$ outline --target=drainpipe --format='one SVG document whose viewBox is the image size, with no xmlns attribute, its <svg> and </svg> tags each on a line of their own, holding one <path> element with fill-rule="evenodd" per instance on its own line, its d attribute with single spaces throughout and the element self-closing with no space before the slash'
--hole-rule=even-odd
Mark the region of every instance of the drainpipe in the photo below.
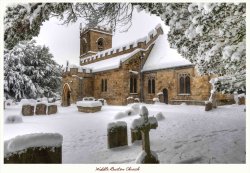
<svg viewBox="0 0 250 173">
<path fill-rule="evenodd" d="M 140 59 L 141 57 L 140 66 L 140 101 L 143 102 L 144 100 L 144 96 L 143 81 L 143 74 L 142 70 L 143 66 L 143 61 L 145 54 L 144 56 L 144 52 L 141 52 L 141 56 Z"/>
</svg>

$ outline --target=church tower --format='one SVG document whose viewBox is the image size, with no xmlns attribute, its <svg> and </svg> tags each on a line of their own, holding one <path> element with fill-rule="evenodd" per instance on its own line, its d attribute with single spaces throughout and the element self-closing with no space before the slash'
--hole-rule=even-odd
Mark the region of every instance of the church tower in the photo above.
<svg viewBox="0 0 250 173">
<path fill-rule="evenodd" d="M 82 28 L 81 24 L 80 27 L 80 59 L 88 56 L 93 55 L 99 52 L 107 49 L 112 48 L 112 30 L 107 28 L 101 27 L 94 27 Z"/>
</svg>

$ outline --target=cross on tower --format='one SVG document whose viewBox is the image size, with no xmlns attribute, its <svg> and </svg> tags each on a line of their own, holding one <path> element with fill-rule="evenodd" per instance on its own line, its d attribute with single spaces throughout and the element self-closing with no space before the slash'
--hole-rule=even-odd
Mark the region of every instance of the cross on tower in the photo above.
<svg viewBox="0 0 250 173">
<path fill-rule="evenodd" d="M 142 106 L 140 110 L 140 114 L 141 118 L 135 119 L 132 124 L 132 128 L 135 130 L 139 130 L 141 132 L 142 136 L 142 147 L 143 151 L 137 159 L 136 163 L 159 163 L 159 161 L 156 154 L 150 150 L 150 146 L 149 133 L 150 129 L 155 129 L 158 127 L 158 123 L 155 117 L 148 117 L 148 111 L 146 107 L 144 106 Z"/>
</svg>

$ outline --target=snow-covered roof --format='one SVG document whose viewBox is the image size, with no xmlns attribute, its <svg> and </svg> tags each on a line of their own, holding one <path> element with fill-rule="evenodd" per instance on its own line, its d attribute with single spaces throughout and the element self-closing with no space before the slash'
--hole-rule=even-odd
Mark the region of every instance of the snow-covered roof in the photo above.
<svg viewBox="0 0 250 173">
<path fill-rule="evenodd" d="M 120 64 L 120 63 L 125 61 L 141 50 L 139 49 L 137 49 L 129 53 L 121 55 L 115 57 L 100 61 L 85 65 L 81 66 L 84 68 L 87 68 L 92 69 L 92 72 L 97 72 L 109 70 L 119 68 Z"/>
<path fill-rule="evenodd" d="M 101 51 L 96 53 L 96 54 L 85 57 L 80 60 L 82 62 L 89 61 L 101 58 L 102 57 L 106 56 L 106 54 L 109 55 L 120 52 L 131 49 L 132 48 L 136 48 L 140 42 L 146 42 L 146 44 L 152 39 L 156 36 L 157 36 L 157 29 L 162 28 L 162 27 L 159 23 L 155 28 L 150 31 L 147 36 L 145 36 L 136 40 L 135 41 L 124 44 Z M 81 55 L 82 56 L 86 54 Z M 93 53 L 95 53 L 94 51 Z"/>
<path fill-rule="evenodd" d="M 193 64 L 189 61 L 185 59 L 174 49 L 170 48 L 170 46 L 167 39 L 167 35 L 159 35 L 156 41 L 155 40 L 155 44 L 150 53 L 148 58 L 143 67 L 142 71 L 147 71 L 163 69 L 168 68 L 183 66 L 191 65 Z"/>
</svg>

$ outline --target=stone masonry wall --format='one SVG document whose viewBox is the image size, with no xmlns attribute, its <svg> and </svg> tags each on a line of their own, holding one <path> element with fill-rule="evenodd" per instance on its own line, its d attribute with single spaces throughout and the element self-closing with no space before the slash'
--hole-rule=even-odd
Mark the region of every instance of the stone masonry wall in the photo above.
<svg viewBox="0 0 250 173">
<path fill-rule="evenodd" d="M 157 93 L 161 92 L 165 87 L 168 91 L 168 99 L 169 101 L 174 100 L 200 100 L 198 101 L 206 100 L 209 98 L 210 94 L 210 90 L 209 77 L 207 76 L 200 76 L 195 72 L 194 68 L 189 66 L 190 67 L 176 68 L 168 69 L 151 72 L 148 72 L 144 74 L 144 97 L 146 102 L 151 102 L 154 97 L 158 97 Z M 179 95 L 179 74 L 184 74 L 182 73 L 186 73 L 190 74 L 191 90 L 191 91 L 190 95 Z M 149 78 L 154 76 L 155 80 L 155 94 L 149 94 L 148 91 L 148 78 Z"/>
</svg>

